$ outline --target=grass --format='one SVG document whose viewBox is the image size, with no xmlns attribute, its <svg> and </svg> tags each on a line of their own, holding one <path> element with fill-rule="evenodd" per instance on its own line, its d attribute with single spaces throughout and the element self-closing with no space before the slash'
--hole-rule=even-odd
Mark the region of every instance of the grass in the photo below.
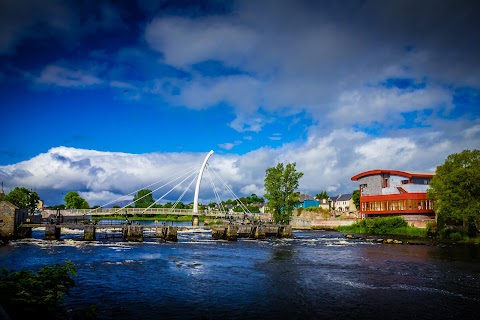
<svg viewBox="0 0 480 320">
<path fill-rule="evenodd" d="M 377 218 L 360 220 L 349 226 L 341 226 L 337 227 L 337 231 L 361 234 L 398 235 L 408 237 L 419 237 L 428 238 L 427 229 L 409 226 L 406 220 L 401 217 L 381 217 Z"/>
</svg>

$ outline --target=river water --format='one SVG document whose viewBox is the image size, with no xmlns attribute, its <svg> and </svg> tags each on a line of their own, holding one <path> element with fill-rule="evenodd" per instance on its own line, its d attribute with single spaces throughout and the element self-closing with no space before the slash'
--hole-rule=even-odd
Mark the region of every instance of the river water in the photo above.
<svg viewBox="0 0 480 320">
<path fill-rule="evenodd" d="M 294 231 L 291 239 L 270 238 L 263 240 L 239 239 L 235 242 L 212 239 L 211 231 L 200 230 L 178 233 L 178 242 L 166 242 L 161 239 L 146 237 L 143 243 L 126 242 L 113 234 L 97 233 L 98 241 L 82 241 L 83 232 L 62 230 L 61 240 L 55 241 L 43 240 L 44 231 L 36 228 L 31 239 L 12 241 L 0 247 L 0 266 L 17 270 L 27 268 L 35 271 L 44 266 L 71 260 L 79 274 L 74 278 L 76 285 L 67 301 L 70 310 L 82 309 L 93 303 L 97 304 L 100 319 L 369 319 L 478 319 L 480 315 L 480 247 L 429 244 L 423 245 L 393 245 L 346 239 L 342 233 L 325 231 Z"/>
</svg>

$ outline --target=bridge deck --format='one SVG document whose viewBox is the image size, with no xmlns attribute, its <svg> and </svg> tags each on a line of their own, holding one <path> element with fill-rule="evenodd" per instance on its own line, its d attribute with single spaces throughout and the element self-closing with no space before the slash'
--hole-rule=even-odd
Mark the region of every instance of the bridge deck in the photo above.
<svg viewBox="0 0 480 320">
<path fill-rule="evenodd" d="M 83 230 L 85 226 L 93 226 L 97 229 L 111 229 L 122 228 L 126 226 L 126 223 L 110 224 L 76 224 L 72 223 L 60 224 L 50 224 L 44 223 L 40 224 L 34 223 L 23 224 L 24 227 L 40 228 L 53 225 L 60 228 L 75 229 L 81 229 Z M 213 226 L 177 226 L 179 230 L 192 229 L 211 229 Z M 169 226 L 170 225 L 164 225 L 160 224 L 156 225 L 143 225 L 139 224 L 139 225 L 134 224 L 134 225 L 144 227 L 142 228 L 150 229 Z"/>
</svg>

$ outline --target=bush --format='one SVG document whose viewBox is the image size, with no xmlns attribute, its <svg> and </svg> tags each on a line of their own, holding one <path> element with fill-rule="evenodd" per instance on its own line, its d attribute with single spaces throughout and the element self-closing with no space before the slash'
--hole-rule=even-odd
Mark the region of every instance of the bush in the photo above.
<svg viewBox="0 0 480 320">
<path fill-rule="evenodd" d="M 427 237 L 426 229 L 413 227 L 408 225 L 407 221 L 402 217 L 380 217 L 376 218 L 371 218 L 360 220 L 353 224 L 349 226 L 340 226 L 336 228 L 339 231 L 344 232 L 348 232 L 364 234 L 380 234 L 399 235 L 417 237 Z"/>
<path fill-rule="evenodd" d="M 62 265 L 57 263 L 53 266 L 45 266 L 36 273 L 33 273 L 27 270 L 13 271 L 3 268 L 0 280 L 0 303 L 12 319 L 22 319 L 30 317 L 36 317 L 39 313 L 52 318 L 60 317 L 60 313 L 65 311 L 59 308 L 63 302 L 64 296 L 69 294 L 70 289 L 76 284 L 72 278 L 76 273 L 72 262 L 68 262 Z"/>
<path fill-rule="evenodd" d="M 356 223 L 360 226 L 359 227 L 367 229 L 369 233 L 380 234 L 386 234 L 393 231 L 395 229 L 404 228 L 408 227 L 407 221 L 402 217 L 377 217 L 379 218 L 365 219 L 361 220 Z"/>
<path fill-rule="evenodd" d="M 455 241 L 459 241 L 463 239 L 463 237 L 462 233 L 458 232 L 452 232 L 454 233 L 450 233 L 449 237 L 450 239 Z"/>
<path fill-rule="evenodd" d="M 434 221 L 430 221 L 426 223 L 426 229 L 427 235 L 432 237 L 437 235 L 437 223 Z"/>
</svg>

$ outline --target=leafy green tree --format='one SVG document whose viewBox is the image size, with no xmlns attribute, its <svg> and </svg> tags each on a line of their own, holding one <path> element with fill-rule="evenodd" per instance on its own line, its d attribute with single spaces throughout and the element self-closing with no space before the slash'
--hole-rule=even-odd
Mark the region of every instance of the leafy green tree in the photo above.
<svg viewBox="0 0 480 320">
<path fill-rule="evenodd" d="M 75 283 L 72 277 L 76 275 L 73 262 L 69 261 L 62 265 L 58 264 L 51 266 L 45 266 L 36 273 L 27 270 L 13 271 L 6 268 L 2 268 L 0 278 L 0 301 L 5 310 L 12 319 L 23 319 L 34 318 L 39 314 L 55 319 L 66 315 L 66 312 L 60 308 L 64 296 L 69 294 L 70 289 L 74 287 Z"/>
<path fill-rule="evenodd" d="M 315 195 L 315 197 L 317 200 L 328 199 L 329 197 L 326 191 L 323 191 Z"/>
<path fill-rule="evenodd" d="M 71 191 L 66 194 L 64 198 L 65 204 L 65 208 L 68 209 L 88 209 L 89 205 L 87 201 L 83 198 L 76 192 Z"/>
<path fill-rule="evenodd" d="M 36 192 L 27 189 L 23 187 L 16 187 L 10 191 L 6 198 L 10 202 L 20 208 L 27 208 L 30 213 L 34 213 L 37 209 L 37 205 L 40 199 L 40 198 Z"/>
<path fill-rule="evenodd" d="M 255 194 L 251 194 L 251 196 L 247 198 L 249 198 L 249 203 L 254 204 L 260 203 L 263 202 L 261 198 L 260 198 Z"/>
<path fill-rule="evenodd" d="M 440 230 L 444 228 L 447 223 L 462 223 L 464 231 L 470 236 L 475 235 L 480 229 L 480 150 L 465 150 L 460 153 L 452 154 L 448 156 L 443 165 L 438 166 L 435 174 L 430 183 L 430 187 L 427 192 L 429 198 L 435 200 L 435 210 L 437 218 L 437 225 Z"/>
<path fill-rule="evenodd" d="M 237 206 L 233 208 L 233 211 L 236 212 L 244 212 L 244 208 L 241 206 Z"/>
<path fill-rule="evenodd" d="M 135 203 L 134 207 L 137 208 L 146 208 L 153 204 L 155 201 L 152 194 L 152 191 L 148 189 L 142 189 L 134 196 L 133 200 Z"/>
<path fill-rule="evenodd" d="M 352 192 L 352 198 L 353 202 L 358 210 L 360 207 L 360 190 L 357 189 Z"/>
<path fill-rule="evenodd" d="M 268 207 L 273 210 L 273 218 L 276 223 L 288 224 L 295 205 L 299 201 L 297 189 L 299 185 L 299 180 L 304 174 L 296 171 L 296 163 L 289 163 L 285 167 L 283 163 L 278 163 L 276 167 L 271 167 L 266 170 L 266 176 L 264 181 L 265 185 L 265 192 L 264 197 L 269 200 Z"/>
</svg>

